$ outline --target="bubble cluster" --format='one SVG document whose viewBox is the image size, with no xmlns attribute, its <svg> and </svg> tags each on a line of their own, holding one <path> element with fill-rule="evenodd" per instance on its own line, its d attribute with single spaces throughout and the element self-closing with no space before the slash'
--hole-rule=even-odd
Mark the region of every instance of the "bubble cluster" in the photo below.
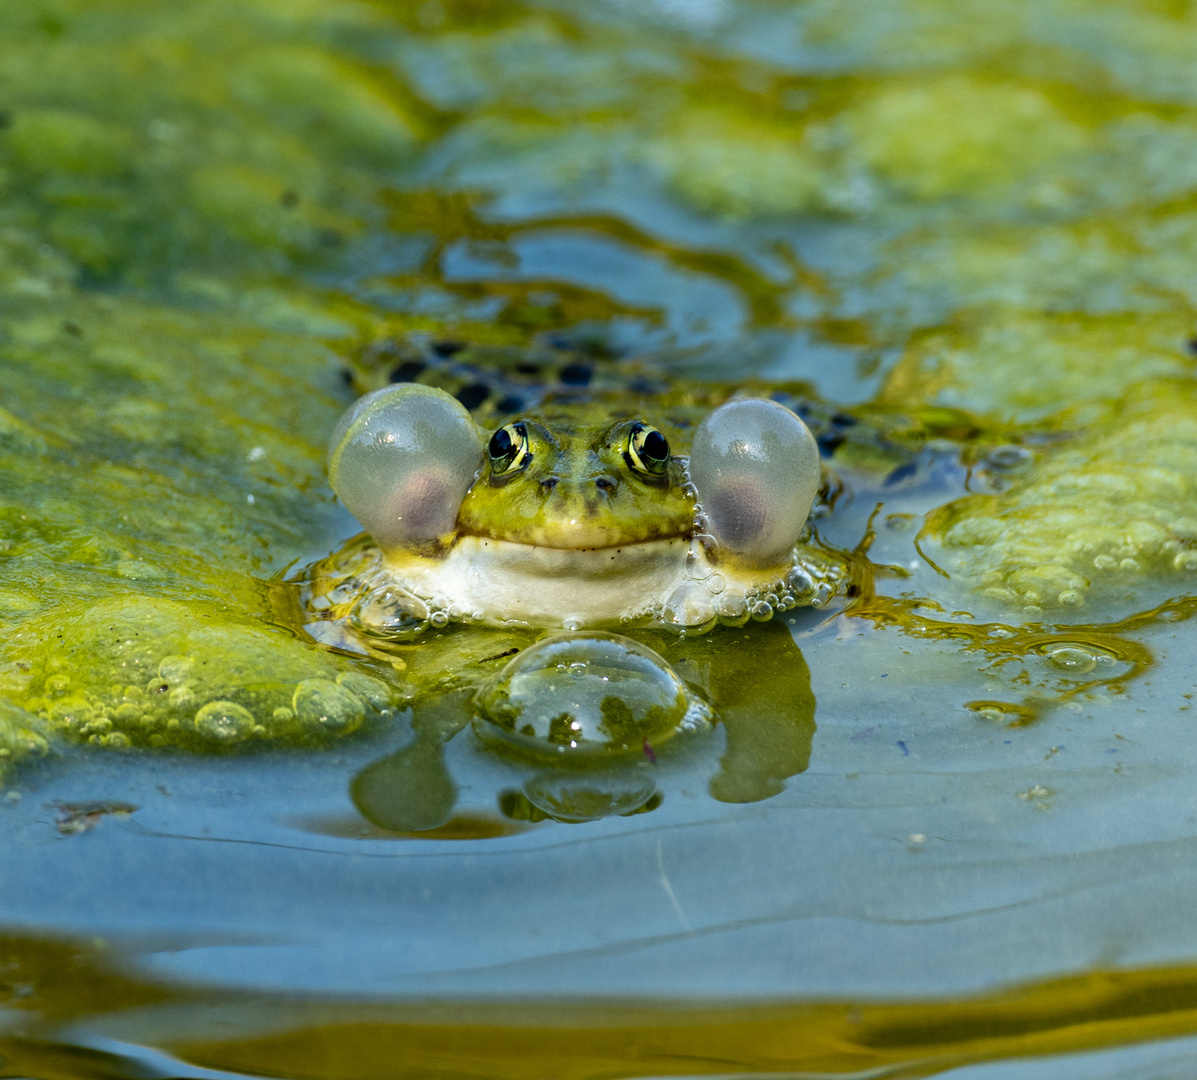
<svg viewBox="0 0 1197 1080">
<path fill-rule="evenodd" d="M 943 545 L 936 561 L 954 576 L 997 601 L 1033 611 L 1083 606 L 1093 589 L 1123 596 L 1147 583 L 1148 577 L 1192 572 L 1197 566 L 1197 389 L 1191 382 L 1164 382 L 1135 387 L 1112 413 L 1110 418 L 1076 440 L 1051 447 L 1002 494 L 970 496 L 950 504 L 928 520 L 928 537 Z"/>
<path fill-rule="evenodd" d="M 666 625 L 683 629 L 690 634 L 706 632 L 716 625 L 740 626 L 749 621 L 767 621 L 775 615 L 801 606 L 822 607 L 841 589 L 845 572 L 842 567 L 829 561 L 818 561 L 817 557 L 802 551 L 794 551 L 791 569 L 780 579 L 767 585 L 744 589 L 698 559 L 693 560 L 688 578 L 652 613 L 656 620 Z"/>
<path fill-rule="evenodd" d="M 301 743 L 343 736 L 360 727 L 367 717 L 389 715 L 407 699 L 403 690 L 357 670 L 345 670 L 346 661 L 261 627 L 204 617 L 171 602 L 139 600 L 101 606 L 76 622 L 58 652 L 47 658 L 45 674 L 28 705 L 66 737 L 108 747 L 137 746 L 193 748 L 199 750 L 245 747 L 279 741 Z"/>
</svg>

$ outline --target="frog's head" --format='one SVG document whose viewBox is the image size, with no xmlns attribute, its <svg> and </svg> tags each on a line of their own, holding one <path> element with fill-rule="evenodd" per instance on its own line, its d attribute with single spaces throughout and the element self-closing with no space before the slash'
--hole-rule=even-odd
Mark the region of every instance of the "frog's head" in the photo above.
<svg viewBox="0 0 1197 1080">
<path fill-rule="evenodd" d="M 672 453 L 683 432 L 667 428 L 668 434 L 633 411 L 579 403 L 547 408 L 539 413 L 516 418 L 489 435 L 479 475 L 463 500 L 456 520 L 460 533 L 555 549 L 613 548 L 692 535 L 695 502 L 687 490 L 683 460 Z"/>
<path fill-rule="evenodd" d="M 613 549 L 659 541 L 689 540 L 702 525 L 728 557 L 752 565 L 775 565 L 787 557 L 801 533 L 820 482 L 819 454 L 811 433 L 793 413 L 772 401 L 733 401 L 713 410 L 692 433 L 685 423 L 644 416 L 632 409 L 593 403 L 564 403 L 515 418 L 493 432 L 481 432 L 462 405 L 443 391 L 413 383 L 377 391 L 360 400 L 341 421 L 331 443 L 329 470 L 333 489 L 384 551 L 444 548 L 467 536 L 559 551 Z"/>
</svg>

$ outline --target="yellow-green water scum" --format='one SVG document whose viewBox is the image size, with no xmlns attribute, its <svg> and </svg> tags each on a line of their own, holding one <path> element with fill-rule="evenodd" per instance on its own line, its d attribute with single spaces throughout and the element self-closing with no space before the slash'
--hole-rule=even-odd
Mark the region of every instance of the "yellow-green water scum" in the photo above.
<svg viewBox="0 0 1197 1080">
<path fill-rule="evenodd" d="M 351 658 L 320 650 L 277 625 L 265 581 L 295 559 L 317 558 L 345 536 L 322 471 L 325 441 L 350 397 L 342 362 L 383 337 L 409 334 L 523 346 L 554 330 L 618 328 L 635 349 L 664 348 L 679 368 L 767 375 L 794 339 L 830 350 L 880 409 L 946 424 L 948 449 L 970 461 L 969 437 L 1029 451 L 999 489 L 965 493 L 920 521 L 922 549 L 950 576 L 920 578 L 909 596 L 1023 628 L 1057 620 L 1101 623 L 1114 596 L 1120 617 L 1193 592 L 1197 567 L 1197 101 L 1197 6 L 1184 0 L 842 0 L 788 5 L 776 41 L 752 38 L 752 5 L 541 5 L 503 0 L 236 0 L 27 0 L 0 6 L 0 687 L 0 738 L 10 759 L 59 735 L 114 747 L 324 739 L 401 700 Z M 530 243 L 595 242 L 645 275 L 642 288 L 546 268 L 513 272 Z M 678 295 L 716 298 L 705 324 Z"/>
</svg>

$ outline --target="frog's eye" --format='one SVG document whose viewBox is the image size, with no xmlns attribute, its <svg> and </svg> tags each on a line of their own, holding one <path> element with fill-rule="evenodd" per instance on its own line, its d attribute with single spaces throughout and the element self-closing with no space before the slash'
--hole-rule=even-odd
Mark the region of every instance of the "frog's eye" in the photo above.
<svg viewBox="0 0 1197 1080">
<path fill-rule="evenodd" d="M 638 422 L 633 425 L 630 433 L 627 452 L 627 459 L 632 468 L 641 473 L 656 476 L 664 475 L 671 455 L 667 438 L 657 429 Z"/>
<path fill-rule="evenodd" d="M 755 566 L 771 566 L 783 561 L 800 536 L 822 479 L 818 446 L 806 425 L 786 407 L 768 400 L 746 400 L 727 403 L 710 413 L 698 427 L 693 440 L 689 470 L 709 526 L 719 544 Z"/>
<path fill-rule="evenodd" d="M 493 475 L 500 475 L 517 470 L 523 466 L 529 457 L 527 429 L 521 421 L 505 426 L 495 431 L 489 442 L 487 450 Z"/>
<path fill-rule="evenodd" d="M 418 384 L 409 384 L 377 390 L 359 400 L 341 419 L 330 443 L 329 480 L 342 502 L 383 549 L 434 540 L 452 531 L 462 500 L 473 482 L 482 459 L 482 444 L 476 425 L 460 403 L 442 390 Z"/>
</svg>

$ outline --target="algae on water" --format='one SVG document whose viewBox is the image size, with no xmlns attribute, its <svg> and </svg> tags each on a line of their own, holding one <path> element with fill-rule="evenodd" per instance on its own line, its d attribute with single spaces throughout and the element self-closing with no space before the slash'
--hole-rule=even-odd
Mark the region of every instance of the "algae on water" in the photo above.
<svg viewBox="0 0 1197 1080">
<path fill-rule="evenodd" d="M 1138 585 L 1146 575 L 1172 578 L 1172 594 L 1189 593 L 1197 566 L 1197 386 L 1188 380 L 1145 383 L 1129 392 L 1111 419 L 1047 452 L 1034 472 L 1003 494 L 969 496 L 938 511 L 928 524 L 932 535 L 941 543 L 945 568 L 988 596 L 1012 607 L 1036 610 L 1081 605 L 1091 590 L 1108 592 Z"/>
<path fill-rule="evenodd" d="M 997 0 L 707 5 L 565 5 L 504 0 L 438 0 L 417 4 L 264 0 L 29 0 L 0 7 L 0 712 L 0 747 L 10 760 L 59 736 L 120 745 L 242 746 L 343 735 L 404 700 L 399 682 L 272 627 L 261 582 L 294 560 L 320 557 L 344 537 L 323 472 L 324 442 L 349 399 L 337 358 L 382 335 L 409 332 L 517 343 L 582 322 L 638 349 L 683 342 L 799 379 L 835 371 L 890 410 L 956 410 L 954 454 L 969 425 L 1031 448 L 1030 464 L 1001 491 L 956 499 L 931 517 L 927 535 L 954 581 L 1018 620 L 1050 608 L 1100 610 L 1102 596 L 1146 582 L 1187 592 L 1197 525 L 1190 443 L 1197 230 L 1197 38 L 1182 5 L 1051 0 L 1035 7 Z"/>
</svg>

